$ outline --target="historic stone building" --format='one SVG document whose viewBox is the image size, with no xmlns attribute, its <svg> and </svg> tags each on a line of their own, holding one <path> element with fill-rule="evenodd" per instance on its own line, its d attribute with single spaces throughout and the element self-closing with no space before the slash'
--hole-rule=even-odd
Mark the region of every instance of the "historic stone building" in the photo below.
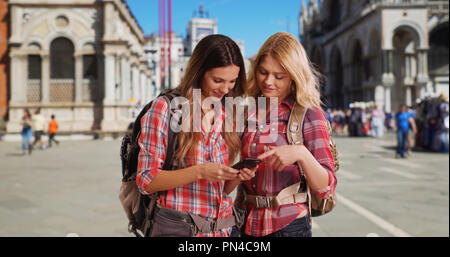
<svg viewBox="0 0 450 257">
<path fill-rule="evenodd" d="M 308 8 L 303 1 L 299 19 L 299 32 L 301 40 L 313 62 L 326 77 L 321 88 L 324 100 L 328 107 L 348 107 L 352 101 L 373 101 L 386 111 L 396 111 L 401 103 L 412 105 L 416 99 L 431 94 L 448 93 L 449 88 L 448 15 L 448 1 L 416 0 L 368 0 L 364 1 L 340 0 L 324 0 L 319 3 L 314 0 L 310 0 Z"/>
<path fill-rule="evenodd" d="M 6 118 L 8 94 L 8 68 L 9 66 L 8 49 L 9 25 L 8 21 L 9 17 L 8 9 L 6 0 L 0 0 L 0 119 Z"/>
<path fill-rule="evenodd" d="M 124 131 L 135 114 L 135 105 L 140 102 L 145 102 L 152 98 L 151 79 L 151 72 L 144 55 L 144 40 L 143 31 L 124 0 L 8 0 L 10 15 L 10 36 L 8 41 L 10 62 L 10 90 L 8 131 L 13 133 L 21 130 L 20 122 L 25 108 L 29 108 L 32 112 L 38 107 L 48 120 L 51 114 L 55 114 L 60 126 L 60 131 L 83 132 L 95 130 L 108 131 Z"/>
</svg>

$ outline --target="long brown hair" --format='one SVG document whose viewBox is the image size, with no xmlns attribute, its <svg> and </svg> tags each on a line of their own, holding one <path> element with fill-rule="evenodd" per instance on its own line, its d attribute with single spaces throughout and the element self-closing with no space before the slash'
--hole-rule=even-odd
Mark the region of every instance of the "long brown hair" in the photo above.
<svg viewBox="0 0 450 257">
<path fill-rule="evenodd" d="M 186 68 L 184 77 L 182 79 L 179 87 L 181 95 L 188 99 L 192 111 L 193 109 L 193 89 L 201 89 L 201 81 L 206 72 L 212 69 L 220 67 L 225 67 L 231 65 L 235 65 L 240 68 L 237 80 L 233 89 L 229 91 L 225 97 L 233 97 L 242 96 L 247 83 L 244 62 L 240 49 L 233 40 L 226 36 L 217 34 L 204 37 L 196 46 Z M 188 132 L 180 131 L 178 135 L 178 147 L 175 153 L 176 159 L 181 160 L 188 154 L 193 154 L 198 143 L 198 139 L 202 135 L 198 132 L 194 132 L 192 129 Z M 228 150 L 229 160 L 234 160 L 240 148 L 240 139 L 237 133 L 233 132 L 226 132 L 223 126 L 221 134 L 225 140 Z M 193 124 L 193 113 L 191 110 L 190 120 L 190 124 Z"/>
</svg>

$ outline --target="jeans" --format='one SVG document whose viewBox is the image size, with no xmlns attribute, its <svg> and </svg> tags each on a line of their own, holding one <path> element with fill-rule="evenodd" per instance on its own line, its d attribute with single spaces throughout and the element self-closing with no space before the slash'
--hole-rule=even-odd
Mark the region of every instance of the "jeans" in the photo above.
<svg viewBox="0 0 450 257">
<path fill-rule="evenodd" d="M 287 226 L 280 230 L 272 233 L 265 236 L 263 237 L 312 237 L 312 234 L 310 220 L 309 215 L 306 215 L 305 217 L 299 218 L 296 219 Z M 241 233 L 243 237 L 252 237 L 244 233 Z"/>
<path fill-rule="evenodd" d="M 31 145 L 32 131 L 33 130 L 30 129 L 22 131 L 21 136 L 22 134 L 22 148 L 23 152 L 26 152 L 27 146 L 28 148 L 29 153 L 31 153 L 32 146 Z"/>
<path fill-rule="evenodd" d="M 397 155 L 398 153 L 401 157 L 405 157 L 405 154 L 407 149 L 408 131 L 409 130 L 402 131 L 404 130 L 397 130 Z"/>
<path fill-rule="evenodd" d="M 376 137 L 382 137 L 383 135 L 383 126 L 373 125 L 373 136 Z"/>
</svg>

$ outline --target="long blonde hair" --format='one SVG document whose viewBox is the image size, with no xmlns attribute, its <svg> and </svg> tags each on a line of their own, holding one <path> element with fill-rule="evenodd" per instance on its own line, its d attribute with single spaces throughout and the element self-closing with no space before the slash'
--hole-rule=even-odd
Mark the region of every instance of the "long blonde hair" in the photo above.
<svg viewBox="0 0 450 257">
<path fill-rule="evenodd" d="M 191 126 L 193 123 L 193 89 L 197 88 L 201 88 L 201 81 L 205 73 L 213 68 L 224 67 L 234 64 L 240 68 L 237 81 L 234 87 L 225 97 L 233 97 L 242 96 L 247 83 L 244 62 L 240 49 L 236 43 L 228 37 L 216 34 L 205 37 L 198 43 L 189 61 L 183 78 L 179 87 L 181 93 L 189 102 L 191 110 L 189 117 Z M 175 157 L 179 160 L 183 160 L 185 156 L 189 155 L 193 156 L 197 145 L 201 136 L 201 132 L 194 132 L 192 129 L 188 132 L 180 131 L 178 135 L 178 147 L 175 153 Z M 225 121 L 222 128 L 222 135 L 227 145 L 229 160 L 234 160 L 240 148 L 240 139 L 237 133 L 233 132 L 225 132 Z M 194 165 L 196 160 L 194 159 Z"/>
<path fill-rule="evenodd" d="M 277 60 L 280 64 L 289 74 L 293 81 L 293 85 L 295 86 L 294 95 L 297 103 L 304 108 L 320 107 L 321 103 L 320 96 L 320 81 L 321 75 L 312 65 L 303 47 L 297 39 L 292 34 L 285 32 L 278 32 L 268 38 L 259 50 L 256 58 L 249 73 L 247 84 L 248 88 L 246 92 L 246 96 L 253 97 L 257 97 L 261 92 L 257 84 L 256 76 L 260 63 L 265 56 L 269 55 Z"/>
</svg>

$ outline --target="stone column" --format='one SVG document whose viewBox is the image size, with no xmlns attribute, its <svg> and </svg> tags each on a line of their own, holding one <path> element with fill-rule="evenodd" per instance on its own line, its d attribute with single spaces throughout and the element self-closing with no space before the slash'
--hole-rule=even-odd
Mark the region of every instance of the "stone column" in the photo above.
<svg viewBox="0 0 450 257">
<path fill-rule="evenodd" d="M 78 103 L 79 103 L 83 101 L 83 55 L 79 54 L 76 54 L 75 57 L 75 102 Z"/>
<path fill-rule="evenodd" d="M 137 99 L 138 101 L 139 89 L 139 71 L 137 66 L 135 65 L 133 65 L 132 68 L 132 97 L 133 97 L 135 102 L 132 104 L 136 104 Z"/>
<path fill-rule="evenodd" d="M 26 92 L 26 82 L 27 74 L 24 74 L 23 56 L 17 53 L 10 52 L 10 71 L 9 75 L 11 79 L 10 80 L 11 97 L 9 103 L 9 121 L 7 124 L 7 131 L 12 132 L 20 132 L 22 128 L 20 124 L 24 113 L 23 108 L 20 106 L 27 101 Z M 19 106 L 19 108 L 16 107 Z"/>
<path fill-rule="evenodd" d="M 118 55 L 115 59 L 115 102 L 120 102 L 120 101 L 122 98 L 122 92 L 121 88 L 123 77 L 122 78 L 121 67 L 121 61 L 119 56 Z"/>
<path fill-rule="evenodd" d="M 126 56 L 124 55 L 123 54 L 120 58 L 121 76 L 121 83 L 120 87 L 121 91 L 121 101 L 125 103 L 126 103 L 129 101 L 128 92 L 127 92 L 129 88 L 129 70 L 128 60 Z"/>
<path fill-rule="evenodd" d="M 385 92 L 384 107 L 384 111 L 387 112 L 391 112 L 391 88 L 390 86 L 386 86 L 384 92 Z"/>
<path fill-rule="evenodd" d="M 143 72 L 141 69 L 140 74 L 140 97 L 141 103 L 143 106 L 146 100 L 147 102 L 146 95 L 146 83 L 144 70 Z"/>
<path fill-rule="evenodd" d="M 10 103 L 23 103 L 27 101 L 26 96 L 26 89 L 27 81 L 26 83 L 27 74 L 24 74 L 24 67 L 23 63 L 25 58 L 23 55 L 15 54 L 11 54 L 10 57 L 10 74 L 11 96 Z"/>
<path fill-rule="evenodd" d="M 390 50 L 383 50 L 383 69 L 382 80 L 383 84 L 387 84 L 392 85 L 394 84 L 395 80 L 393 73 L 393 51 L 389 49 Z"/>
<path fill-rule="evenodd" d="M 41 55 L 41 102 L 44 103 L 49 103 L 50 101 L 50 58 L 48 53 L 44 53 L 46 54 Z"/>
<path fill-rule="evenodd" d="M 393 74 L 393 50 L 391 49 L 386 49 L 382 50 L 382 72 L 381 80 L 385 90 L 384 89 L 385 94 L 384 98 L 384 108 L 386 112 L 391 112 L 391 91 L 392 87 L 395 83 L 395 78 Z"/>
<path fill-rule="evenodd" d="M 105 53 L 105 72 L 104 76 L 105 86 L 105 91 L 104 102 L 109 103 L 113 103 L 115 98 L 115 58 L 114 54 L 110 53 Z"/>
<path fill-rule="evenodd" d="M 10 11 L 10 15 L 11 37 L 9 41 L 9 43 L 13 43 L 20 42 L 20 38 L 22 33 L 22 28 L 23 28 L 22 24 L 23 16 L 23 7 L 21 6 L 12 5 Z"/>
<path fill-rule="evenodd" d="M 377 105 L 379 110 L 384 110 L 385 102 L 384 100 L 385 96 L 385 90 L 383 86 L 381 85 L 377 85 L 374 90 L 374 100 Z"/>
<path fill-rule="evenodd" d="M 412 87 L 410 86 L 406 86 L 405 89 L 405 103 L 407 106 L 411 106 L 412 100 L 412 93 L 411 91 Z"/>
<path fill-rule="evenodd" d="M 428 73 L 428 69 L 427 50 L 425 49 L 419 49 L 417 55 L 417 76 L 416 80 L 420 85 L 421 86 L 425 86 L 429 79 Z"/>
</svg>

